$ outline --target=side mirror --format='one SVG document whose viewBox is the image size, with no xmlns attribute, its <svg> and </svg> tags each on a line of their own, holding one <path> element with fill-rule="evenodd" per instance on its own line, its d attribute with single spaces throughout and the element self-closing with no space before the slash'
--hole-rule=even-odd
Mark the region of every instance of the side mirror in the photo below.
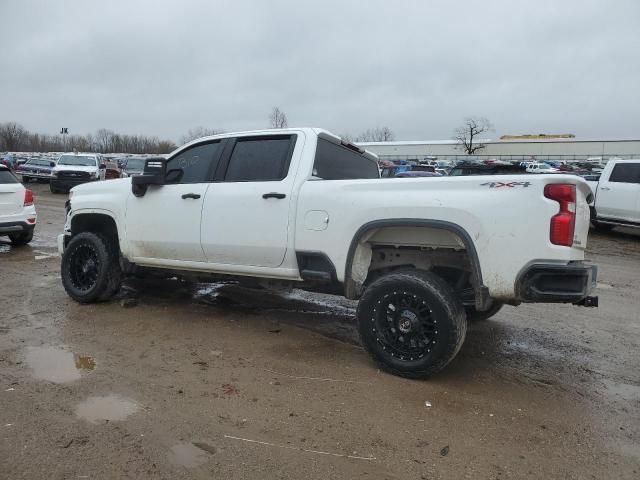
<svg viewBox="0 0 640 480">
<path fill-rule="evenodd" d="M 146 160 L 143 174 L 132 177 L 132 193 L 138 197 L 144 196 L 149 185 L 163 185 L 167 182 L 166 161 L 164 158 L 150 158 Z"/>
<path fill-rule="evenodd" d="M 106 169 L 106 164 L 102 163 L 99 165 L 99 169 Z"/>
<path fill-rule="evenodd" d="M 50 167 L 55 167 L 56 165 L 56 163 L 52 161 L 50 162 L 49 163 Z"/>
</svg>

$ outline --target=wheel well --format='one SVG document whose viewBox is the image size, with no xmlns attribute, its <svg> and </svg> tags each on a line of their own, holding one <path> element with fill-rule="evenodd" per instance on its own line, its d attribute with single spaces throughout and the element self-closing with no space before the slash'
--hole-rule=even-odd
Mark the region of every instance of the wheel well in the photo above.
<svg viewBox="0 0 640 480">
<path fill-rule="evenodd" d="M 481 310 L 488 300 L 487 287 L 483 287 L 479 263 L 475 247 L 467 232 L 456 225 L 447 222 L 435 221 L 408 220 L 407 223 L 395 223 L 391 221 L 372 222 L 359 230 L 351 244 L 345 275 L 345 297 L 357 299 L 372 281 L 393 270 L 411 268 L 434 272 L 450 284 L 463 299 L 464 303 L 479 306 Z"/>
<path fill-rule="evenodd" d="M 117 225 L 112 217 L 105 214 L 89 213 L 87 214 L 79 214 L 74 216 L 71 223 L 71 232 L 72 236 L 82 232 L 88 231 L 98 233 L 115 242 L 115 246 L 119 244 Z"/>
</svg>

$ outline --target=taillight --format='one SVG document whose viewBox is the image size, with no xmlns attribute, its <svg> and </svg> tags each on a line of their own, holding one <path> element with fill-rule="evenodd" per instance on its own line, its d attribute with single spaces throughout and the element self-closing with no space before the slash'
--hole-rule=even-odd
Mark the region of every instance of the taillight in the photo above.
<svg viewBox="0 0 640 480">
<path fill-rule="evenodd" d="M 24 206 L 29 206 L 33 205 L 34 201 L 34 198 L 33 193 L 31 189 L 25 189 Z"/>
<path fill-rule="evenodd" d="M 576 189 L 575 185 L 567 184 L 549 184 L 545 186 L 544 193 L 545 197 L 558 202 L 560 207 L 559 212 L 551 218 L 550 227 L 550 242 L 556 245 L 567 246 L 572 247 L 575 227 L 576 207 Z"/>
</svg>

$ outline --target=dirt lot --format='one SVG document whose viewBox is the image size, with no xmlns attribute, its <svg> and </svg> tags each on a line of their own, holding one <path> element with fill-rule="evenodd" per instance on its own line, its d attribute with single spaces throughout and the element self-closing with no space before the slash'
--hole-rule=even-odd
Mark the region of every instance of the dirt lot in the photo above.
<svg viewBox="0 0 640 480">
<path fill-rule="evenodd" d="M 64 195 L 51 196 L 46 185 L 33 185 L 40 221 L 32 246 L 14 249 L 0 240 L 0 478 L 306 478 L 420 479 L 489 478 L 640 478 L 640 235 L 629 232 L 591 233 L 588 258 L 600 265 L 600 309 L 545 305 L 508 306 L 490 321 L 472 326 L 460 355 L 444 373 L 429 381 L 409 381 L 379 372 L 359 345 L 353 322 L 354 304 L 343 299 L 300 292 L 268 294 L 220 284 L 187 285 L 171 279 L 140 285 L 139 304 L 127 308 L 118 301 L 82 307 L 69 299 L 61 286 L 55 240 L 64 223 Z"/>
</svg>

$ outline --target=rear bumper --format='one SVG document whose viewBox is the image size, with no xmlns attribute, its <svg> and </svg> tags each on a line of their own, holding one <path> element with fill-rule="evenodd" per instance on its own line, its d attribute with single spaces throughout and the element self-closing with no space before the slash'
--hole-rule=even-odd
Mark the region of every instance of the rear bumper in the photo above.
<svg viewBox="0 0 640 480">
<path fill-rule="evenodd" d="M 553 264 L 535 263 L 524 268 L 516 282 L 516 293 L 519 300 L 523 302 L 552 303 L 566 303 L 583 304 L 585 300 L 595 288 L 597 279 L 597 266 L 585 264 L 581 262 L 570 262 L 563 265 Z"/>
<path fill-rule="evenodd" d="M 0 235 L 4 235 L 12 233 L 23 233 L 31 231 L 35 228 L 35 224 L 30 224 L 26 222 L 21 222 L 15 221 L 17 222 L 0 222 Z"/>
</svg>

